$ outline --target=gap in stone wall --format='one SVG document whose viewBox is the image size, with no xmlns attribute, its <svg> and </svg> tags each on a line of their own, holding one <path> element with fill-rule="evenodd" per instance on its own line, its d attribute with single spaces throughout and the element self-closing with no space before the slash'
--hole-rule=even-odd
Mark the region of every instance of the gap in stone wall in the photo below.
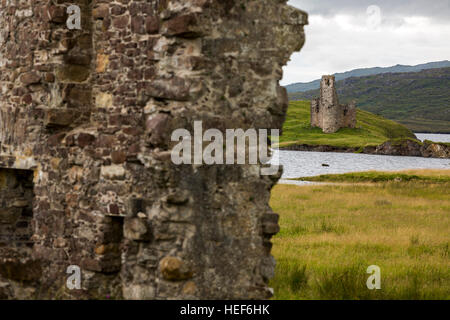
<svg viewBox="0 0 450 320">
<path fill-rule="evenodd" d="M 0 248 L 14 249 L 31 247 L 32 243 L 31 239 L 32 233 L 31 221 L 33 217 L 33 171 L 27 170 L 21 170 L 0 168 Z"/>
</svg>

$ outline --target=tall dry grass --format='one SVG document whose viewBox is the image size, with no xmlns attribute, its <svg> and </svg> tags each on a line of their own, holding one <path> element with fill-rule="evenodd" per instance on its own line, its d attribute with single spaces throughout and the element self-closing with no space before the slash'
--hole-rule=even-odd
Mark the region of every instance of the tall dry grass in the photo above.
<svg viewBox="0 0 450 320">
<path fill-rule="evenodd" d="M 405 182 L 388 182 L 373 184 L 333 185 L 300 187 L 289 185 L 277 185 L 272 192 L 271 206 L 280 216 L 281 231 L 274 239 L 273 253 L 277 261 L 276 275 L 271 284 L 275 290 L 275 299 L 450 299 L 450 258 L 449 254 L 450 232 L 450 183 L 434 183 L 419 181 Z M 371 291 L 366 288 L 366 268 L 371 265 L 377 265 L 381 268 L 382 290 Z M 410 172 L 414 174 L 438 175 L 443 173 L 426 171 Z"/>
</svg>

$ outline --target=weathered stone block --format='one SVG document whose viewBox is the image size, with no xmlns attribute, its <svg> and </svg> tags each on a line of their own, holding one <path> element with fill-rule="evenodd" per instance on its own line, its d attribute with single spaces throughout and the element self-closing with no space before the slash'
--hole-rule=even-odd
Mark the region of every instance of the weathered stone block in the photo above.
<svg viewBox="0 0 450 320">
<path fill-rule="evenodd" d="M 178 281 L 190 279 L 193 275 L 193 271 L 189 267 L 186 262 L 177 257 L 169 256 L 164 258 L 160 262 L 160 270 L 163 276 L 167 280 L 174 281 Z"/>
<path fill-rule="evenodd" d="M 141 218 L 125 218 L 124 227 L 124 237 L 131 240 L 140 241 L 149 241 L 151 237 L 151 232 L 148 224 L 146 220 Z"/>
<path fill-rule="evenodd" d="M 109 56 L 104 54 L 98 54 L 97 57 L 97 63 L 96 72 L 101 73 L 105 72 L 106 69 L 109 63 Z"/>
<path fill-rule="evenodd" d="M 145 24 L 145 28 L 146 32 L 150 34 L 154 34 L 158 32 L 160 27 L 160 22 L 158 17 L 154 16 L 150 16 L 146 18 Z"/>
<path fill-rule="evenodd" d="M 40 82 L 41 78 L 37 73 L 33 72 L 29 72 L 24 74 L 20 77 L 21 82 L 25 85 L 28 85 L 35 84 Z"/>
<path fill-rule="evenodd" d="M 48 109 L 46 113 L 45 121 L 45 125 L 48 127 L 57 126 L 67 126 L 72 125 L 76 118 L 76 114 L 73 110 L 65 109 Z"/>
<path fill-rule="evenodd" d="M 111 159 L 114 164 L 121 164 L 125 162 L 127 158 L 127 154 L 125 151 L 121 150 L 111 151 Z"/>
<path fill-rule="evenodd" d="M 159 113 L 160 114 L 150 116 L 147 118 L 146 125 L 146 129 L 150 137 L 149 142 L 154 145 L 160 145 L 167 142 L 169 135 L 169 131 L 167 126 L 169 122 L 169 117 L 167 114 Z"/>
<path fill-rule="evenodd" d="M 163 99 L 173 100 L 180 101 L 187 101 L 189 98 L 189 92 L 190 88 L 189 83 L 185 80 L 181 78 L 176 77 L 169 80 L 158 79 L 147 83 L 146 86 L 146 90 L 145 94 L 152 97 Z"/>
<path fill-rule="evenodd" d="M 279 224 L 278 226 L 279 215 L 274 213 L 266 213 L 263 218 L 263 234 L 271 236 L 278 233 L 280 229 Z"/>
<path fill-rule="evenodd" d="M 101 108 L 109 108 L 113 106 L 113 97 L 112 95 L 108 93 L 101 92 L 96 95 L 96 107 Z"/>
<path fill-rule="evenodd" d="M 109 4 L 103 3 L 104 4 L 99 4 L 98 7 L 94 8 L 93 11 L 92 16 L 96 19 L 103 18 L 107 18 L 109 15 Z"/>
<path fill-rule="evenodd" d="M 197 15 L 193 13 L 188 13 L 190 14 L 179 15 L 175 17 L 170 19 L 163 24 L 162 29 L 162 34 L 169 36 L 197 37 L 201 36 L 202 30 L 199 24 L 199 19 Z"/>
<path fill-rule="evenodd" d="M 125 170 L 123 166 L 117 165 L 112 165 L 110 166 L 102 166 L 101 169 L 101 175 L 104 179 L 117 180 L 123 180 L 125 177 Z"/>
<path fill-rule="evenodd" d="M 93 135 L 88 133 L 79 133 L 76 139 L 77 145 L 82 148 L 86 147 L 93 144 L 96 139 L 97 138 Z"/>
<path fill-rule="evenodd" d="M 50 22 L 59 23 L 65 23 L 68 17 L 66 12 L 66 8 L 62 6 L 50 5 L 47 11 L 47 15 Z"/>
</svg>

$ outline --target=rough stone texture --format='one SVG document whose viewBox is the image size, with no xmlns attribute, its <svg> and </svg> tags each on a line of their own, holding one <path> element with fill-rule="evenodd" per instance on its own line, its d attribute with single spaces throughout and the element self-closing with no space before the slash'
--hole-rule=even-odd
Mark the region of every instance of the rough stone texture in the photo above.
<svg viewBox="0 0 450 320">
<path fill-rule="evenodd" d="M 387 155 L 392 155 L 390 154 L 405 156 L 419 156 L 431 158 L 450 158 L 450 146 L 443 143 L 436 143 L 429 141 L 421 142 L 408 139 L 398 141 L 388 141 L 376 147 L 373 153 Z"/>
<path fill-rule="evenodd" d="M 450 146 L 449 144 L 441 143 L 434 143 L 430 141 L 425 141 L 422 146 L 421 149 L 422 156 L 426 157 L 445 158 L 450 158 Z"/>
<path fill-rule="evenodd" d="M 443 143 L 436 143 L 429 141 L 422 142 L 409 139 L 403 139 L 401 140 L 387 141 L 377 146 L 355 147 L 340 147 L 325 145 L 309 145 L 305 144 L 295 145 L 280 148 L 285 150 L 300 151 L 328 152 L 351 153 L 359 153 L 381 155 L 408 156 L 415 156 L 431 158 L 450 158 L 450 145 Z"/>
<path fill-rule="evenodd" d="M 341 128 L 356 128 L 356 102 L 351 102 L 350 104 L 344 105 L 339 104 L 339 102 L 335 86 L 335 76 L 323 76 L 321 82 L 320 98 L 311 100 L 311 126 L 322 128 L 324 133 L 335 133 Z"/>
<path fill-rule="evenodd" d="M 281 174 L 261 177 L 258 166 L 176 166 L 170 160 L 170 133 L 179 127 L 191 130 L 195 120 L 203 120 L 203 128 L 281 128 L 287 107 L 286 91 L 279 86 L 282 70 L 293 51 L 300 50 L 304 42 L 303 26 L 308 22 L 306 14 L 287 5 L 285 0 L 75 0 L 69 1 L 14 0 L 0 2 L 0 168 L 33 170 L 32 228 L 31 247 L 23 253 L 11 244 L 13 233 L 5 250 L 0 252 L 0 298 L 88 298 L 163 299 L 268 298 L 270 293 L 267 283 L 273 272 L 270 237 L 278 230 L 276 218 L 268 204 L 271 189 Z M 80 5 L 82 13 L 82 30 L 67 30 L 65 8 L 72 4 Z M 65 285 L 68 265 L 79 265 L 82 271 L 82 290 L 68 290 Z M 6 212 L 8 225 L 16 221 L 17 213 Z M 12 205 L 8 203 L 1 209 L 7 211 Z M 13 189 L 14 197 L 23 197 Z"/>
</svg>

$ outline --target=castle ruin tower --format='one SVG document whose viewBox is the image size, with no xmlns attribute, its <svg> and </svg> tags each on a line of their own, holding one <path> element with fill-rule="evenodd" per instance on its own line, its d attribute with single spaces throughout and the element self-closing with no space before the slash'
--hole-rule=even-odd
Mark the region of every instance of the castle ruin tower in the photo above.
<svg viewBox="0 0 450 320">
<path fill-rule="evenodd" d="M 342 117 L 339 108 L 339 104 L 338 97 L 336 92 L 335 83 L 335 76 L 323 76 L 321 82 L 321 95 L 320 100 L 322 112 L 322 128 L 324 133 L 333 133 L 338 131 L 341 127 Z"/>
<path fill-rule="evenodd" d="M 311 126 L 322 128 L 324 133 L 335 133 L 341 128 L 345 127 L 354 128 L 356 125 L 356 103 L 354 102 L 347 105 L 340 105 L 335 85 L 335 77 L 330 75 L 326 75 L 321 78 L 320 97 L 311 101 Z"/>
</svg>

